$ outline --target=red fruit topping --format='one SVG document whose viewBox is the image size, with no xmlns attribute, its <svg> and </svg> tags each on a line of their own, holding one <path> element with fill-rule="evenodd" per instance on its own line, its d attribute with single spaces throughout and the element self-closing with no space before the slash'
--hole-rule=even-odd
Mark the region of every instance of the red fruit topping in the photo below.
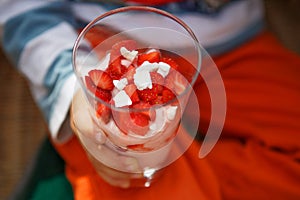
<svg viewBox="0 0 300 200">
<path fill-rule="evenodd" d="M 169 57 L 163 57 L 161 58 L 161 62 L 163 62 L 169 64 L 172 69 L 177 70 L 178 69 L 178 65 L 174 60 Z"/>
<path fill-rule="evenodd" d="M 95 96 L 103 100 L 104 101 L 109 102 L 111 99 L 112 95 L 110 91 L 104 90 L 100 88 L 97 88 L 95 92 Z"/>
<path fill-rule="evenodd" d="M 132 122 L 139 126 L 144 127 L 149 125 L 149 121 L 148 116 L 145 115 L 141 113 L 137 113 L 134 112 L 130 113 L 131 120 L 134 121 Z M 137 134 L 139 134 L 138 132 Z"/>
<path fill-rule="evenodd" d="M 137 88 L 134 84 L 130 84 L 126 86 L 125 87 L 124 89 L 126 93 L 130 98 L 133 103 L 139 102 L 140 100 L 139 96 L 137 92 Z"/>
<path fill-rule="evenodd" d="M 173 99 L 174 97 L 175 99 L 175 94 L 170 90 L 166 88 L 162 91 L 162 101 L 165 103 Z"/>
<path fill-rule="evenodd" d="M 151 104 L 147 102 L 141 101 L 138 103 L 133 105 L 132 108 L 138 109 L 143 111 L 140 111 L 140 113 L 141 113 L 148 117 L 148 119 L 154 120 L 156 116 L 156 114 L 155 110 L 152 110 L 151 108 Z"/>
<path fill-rule="evenodd" d="M 152 88 L 150 89 L 148 88 L 143 90 L 139 90 L 138 93 L 140 97 L 143 101 L 150 102 L 153 100 L 155 100 L 158 96 L 163 91 L 164 79 L 162 75 L 156 72 L 150 72 L 151 79 L 152 83 Z"/>
<path fill-rule="evenodd" d="M 86 86 L 91 93 L 95 94 L 95 92 L 97 88 L 95 84 L 94 84 L 92 80 L 89 76 L 85 76 L 85 80 Z"/>
<path fill-rule="evenodd" d="M 140 65 L 144 62 L 147 61 L 151 63 L 158 62 L 160 61 L 160 52 L 158 51 L 153 51 L 155 52 L 145 53 L 139 54 L 138 57 L 137 64 Z"/>
<path fill-rule="evenodd" d="M 96 86 L 92 80 L 89 76 L 85 76 L 85 80 L 87 88 L 89 89 L 91 93 L 92 93 L 98 98 L 102 99 L 104 101 L 108 102 L 110 101 L 112 96 L 110 91 L 102 89 Z"/>
<path fill-rule="evenodd" d="M 113 80 L 119 80 L 123 75 L 124 74 L 126 73 L 127 69 L 126 67 L 121 65 L 121 57 L 119 57 L 115 59 L 111 62 L 110 63 L 107 69 L 106 70 L 106 71 L 110 76 Z"/>
<path fill-rule="evenodd" d="M 112 90 L 114 87 L 113 81 L 109 74 L 101 70 L 95 70 L 97 69 L 93 70 L 92 70 L 88 73 L 91 79 L 95 85 L 99 88 L 106 90 Z"/>
<path fill-rule="evenodd" d="M 158 97 L 150 102 L 152 106 L 153 105 L 158 105 L 166 103 L 165 102 L 164 103 L 163 98 L 160 94 Z"/>
<path fill-rule="evenodd" d="M 149 88 L 142 90 L 138 90 L 138 92 L 140 99 L 141 99 L 146 102 L 150 102 L 155 99 L 157 98 L 158 94 L 157 87 L 153 87 L 152 89 L 147 89 Z"/>
<path fill-rule="evenodd" d="M 102 121 L 106 124 L 108 123 L 111 117 L 111 109 L 103 104 L 99 104 L 97 105 L 96 116 L 101 119 L 102 119 Z"/>
<path fill-rule="evenodd" d="M 133 82 L 134 76 L 134 75 L 136 71 L 135 67 L 132 65 L 131 64 L 128 68 L 126 73 L 125 76 L 130 84 L 130 82 Z"/>
<path fill-rule="evenodd" d="M 148 132 L 149 128 L 149 118 L 145 115 L 141 113 L 135 112 L 130 112 L 132 113 L 119 111 L 112 110 L 113 112 L 113 114 L 112 115 L 116 124 L 119 128 L 124 134 L 128 134 L 129 133 L 139 135 L 144 135 Z"/>
<path fill-rule="evenodd" d="M 162 75 L 156 72 L 150 72 L 151 79 L 153 88 L 156 92 L 157 91 L 158 94 L 161 94 L 162 90 L 163 92 L 164 79 Z"/>
<path fill-rule="evenodd" d="M 165 80 L 165 88 L 169 89 L 174 92 L 174 93 L 178 95 L 182 93 L 184 91 L 188 84 L 188 82 L 184 76 L 178 72 L 173 70 L 168 74 L 168 75 Z"/>
</svg>

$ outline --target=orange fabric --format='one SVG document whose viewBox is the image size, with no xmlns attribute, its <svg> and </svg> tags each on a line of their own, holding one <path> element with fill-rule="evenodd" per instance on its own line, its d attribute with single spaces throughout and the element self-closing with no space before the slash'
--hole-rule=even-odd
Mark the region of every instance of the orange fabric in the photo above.
<svg viewBox="0 0 300 200">
<path fill-rule="evenodd" d="M 218 177 L 224 199 L 300 199 L 300 105 L 300 61 L 299 57 L 282 47 L 276 39 L 269 33 L 263 33 L 258 37 L 234 51 L 215 59 L 224 81 L 227 98 L 227 114 L 224 128 L 220 140 L 208 157 L 210 163 Z M 201 124 L 201 130 L 205 130 L 209 122 L 210 112 L 210 105 L 208 93 L 203 84 L 199 83 L 195 88 L 200 102 Z"/>
<path fill-rule="evenodd" d="M 157 200 L 162 199 L 235 199 L 300 199 L 300 120 L 300 80 L 300 61 L 299 57 L 283 48 L 275 38 L 270 33 L 263 33 L 248 43 L 229 53 L 214 59 L 221 72 L 225 84 L 227 99 L 227 114 L 224 129 L 220 139 L 210 154 L 204 159 L 198 159 L 199 144 L 195 142 L 182 157 L 169 167 L 163 177 L 150 188 L 125 190 L 109 186 L 97 175 L 87 158 L 77 139 L 73 138 L 70 142 L 62 145 L 55 144 L 58 151 L 66 161 L 66 173 L 73 187 L 75 199 L 153 199 Z M 210 117 L 210 101 L 205 85 L 199 81 L 195 87 L 199 100 L 201 116 L 200 131 L 205 133 Z"/>
<path fill-rule="evenodd" d="M 65 144 L 61 145 L 55 144 L 56 148 L 60 154 L 66 160 L 66 171 L 67 177 L 71 183 L 74 191 L 74 195 L 75 199 L 86 199 L 90 200 L 103 199 L 123 199 L 138 200 L 143 199 L 152 200 L 164 200 L 168 198 L 175 200 L 190 199 L 207 199 L 211 200 L 220 199 L 219 185 L 218 185 L 217 180 L 211 169 L 211 168 L 205 159 L 199 160 L 198 156 L 198 152 L 200 148 L 198 143 L 194 142 L 190 147 L 183 157 L 179 159 L 173 164 L 167 167 L 157 182 L 154 182 L 150 188 L 139 188 L 123 189 L 111 186 L 105 182 L 97 175 L 80 145 L 77 139 L 73 136 L 72 140 Z M 187 140 L 190 140 L 186 133 L 182 135 L 179 146 Z"/>
</svg>

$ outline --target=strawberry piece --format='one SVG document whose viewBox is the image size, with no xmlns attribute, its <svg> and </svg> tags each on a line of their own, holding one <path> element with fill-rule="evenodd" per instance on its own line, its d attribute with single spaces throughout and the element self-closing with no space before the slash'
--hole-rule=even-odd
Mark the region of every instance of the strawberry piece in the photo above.
<svg viewBox="0 0 300 200">
<path fill-rule="evenodd" d="M 97 98 L 101 99 L 106 102 L 109 102 L 111 99 L 112 95 L 110 91 L 104 90 L 100 88 L 96 88 L 96 89 L 95 93 L 94 93 Z"/>
<path fill-rule="evenodd" d="M 162 95 L 162 101 L 165 103 L 175 98 L 175 94 L 170 90 L 166 88 L 164 90 L 163 88 Z"/>
<path fill-rule="evenodd" d="M 156 72 L 150 72 L 151 79 L 152 83 L 159 84 L 159 85 L 163 85 L 164 83 L 164 79 L 162 75 Z"/>
<path fill-rule="evenodd" d="M 188 84 L 188 82 L 184 76 L 180 73 L 177 71 L 172 70 L 167 76 L 165 80 L 165 88 L 167 88 L 174 92 L 174 93 L 178 95 L 182 93 L 186 88 Z"/>
<path fill-rule="evenodd" d="M 130 113 L 131 120 L 137 125 L 143 127 L 147 126 L 149 125 L 149 121 L 148 116 L 145 115 L 141 113 L 137 113 L 134 112 Z"/>
<path fill-rule="evenodd" d="M 163 89 L 164 79 L 161 75 L 156 72 L 150 72 L 151 79 L 152 83 L 152 87 L 150 90 L 149 88 L 142 90 L 138 90 L 138 92 L 140 99 L 146 102 L 150 102 L 156 99 L 160 93 L 161 93 Z"/>
<path fill-rule="evenodd" d="M 110 58 L 109 65 L 107 69 L 107 71 L 110 75 L 112 79 L 117 80 L 118 80 L 127 72 L 127 68 L 125 66 L 121 65 L 121 59 L 123 59 L 123 58 L 120 51 L 121 47 L 125 47 L 127 50 L 131 51 L 136 49 L 137 47 L 137 43 L 133 40 L 123 40 L 113 45 L 110 52 Z"/>
<path fill-rule="evenodd" d="M 126 86 L 125 87 L 124 89 L 126 93 L 130 98 L 132 102 L 132 103 L 136 103 L 140 101 L 140 100 L 139 96 L 137 92 L 137 88 L 134 84 L 130 84 Z"/>
<path fill-rule="evenodd" d="M 149 120 L 154 120 L 156 116 L 156 114 L 155 110 L 151 109 L 151 104 L 147 102 L 141 101 L 140 102 L 132 105 L 132 108 L 141 110 L 140 113 L 141 113 L 146 116 L 147 116 Z"/>
<path fill-rule="evenodd" d="M 85 79 L 86 85 L 89 91 L 93 94 L 98 98 L 103 100 L 104 101 L 108 102 L 110 101 L 112 96 L 110 91 L 102 89 L 98 87 L 94 84 L 92 80 L 89 76 L 85 76 Z"/>
<path fill-rule="evenodd" d="M 158 96 L 163 90 L 163 86 L 165 81 L 162 75 L 156 72 L 150 72 L 150 75 L 152 83 L 152 87 L 150 90 L 149 88 L 142 90 L 138 90 L 139 97 L 144 101 L 146 102 L 150 102 L 158 97 Z"/>
<path fill-rule="evenodd" d="M 96 116 L 99 118 L 106 124 L 110 121 L 111 115 L 111 109 L 103 104 L 98 104 L 97 107 L 96 112 Z"/>
<path fill-rule="evenodd" d="M 144 62 L 147 61 L 151 63 L 158 62 L 160 61 L 160 52 L 156 51 L 153 52 L 148 53 L 144 53 L 140 54 L 138 56 L 137 64 L 140 65 Z"/>
<path fill-rule="evenodd" d="M 130 83 L 133 82 L 134 76 L 134 75 L 136 71 L 135 67 L 132 65 L 131 64 L 128 68 L 126 73 L 125 76 L 126 77 L 128 82 Z"/>
<path fill-rule="evenodd" d="M 162 62 L 169 64 L 172 69 L 177 70 L 179 66 L 174 60 L 169 57 L 162 57 L 161 59 L 161 63 Z"/>
<path fill-rule="evenodd" d="M 158 97 L 150 102 L 152 106 L 153 105 L 160 105 L 165 103 L 163 100 L 163 98 L 160 94 Z"/>
<path fill-rule="evenodd" d="M 149 128 L 149 120 L 147 116 L 141 113 L 135 112 L 130 112 L 132 113 L 119 111 L 112 110 L 113 112 L 112 116 L 113 116 L 115 122 L 119 129 L 125 134 L 131 133 L 133 134 L 140 135 L 144 135 L 148 132 Z"/>
<path fill-rule="evenodd" d="M 162 75 L 156 72 L 150 72 L 151 79 L 152 83 L 153 90 L 156 91 L 157 91 L 158 94 L 161 94 L 162 90 L 163 92 L 164 79 Z"/>
<path fill-rule="evenodd" d="M 106 71 L 110 76 L 113 80 L 118 80 L 127 72 L 127 68 L 126 67 L 121 65 L 121 57 L 119 57 L 115 59 L 111 62 L 110 63 L 107 69 L 106 70 Z"/>
<path fill-rule="evenodd" d="M 85 76 L 85 83 L 87 88 L 91 93 L 95 94 L 96 88 L 97 88 L 95 84 L 94 84 L 92 80 L 89 76 Z"/>
<path fill-rule="evenodd" d="M 175 94 L 169 89 L 168 88 L 164 88 L 161 95 L 160 95 L 155 99 L 150 102 L 152 106 L 153 105 L 158 105 L 166 103 L 171 100 L 175 98 Z"/>
<path fill-rule="evenodd" d="M 92 70 L 88 73 L 91 79 L 95 85 L 99 88 L 106 90 L 112 90 L 114 87 L 113 81 L 109 74 L 101 70 L 95 70 L 97 69 L 93 70 Z"/>
<path fill-rule="evenodd" d="M 150 102 L 155 99 L 157 98 L 158 94 L 157 87 L 153 87 L 152 89 L 146 88 L 148 89 L 140 90 L 137 91 L 140 98 L 141 99 L 146 102 Z"/>
</svg>

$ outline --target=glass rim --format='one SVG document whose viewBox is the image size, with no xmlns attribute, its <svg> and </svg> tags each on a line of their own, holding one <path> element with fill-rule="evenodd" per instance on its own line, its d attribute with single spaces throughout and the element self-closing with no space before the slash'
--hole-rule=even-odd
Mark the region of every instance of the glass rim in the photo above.
<svg viewBox="0 0 300 200">
<path fill-rule="evenodd" d="M 183 21 L 169 12 L 156 8 L 148 6 L 134 5 L 136 6 L 126 6 L 114 9 L 106 12 L 100 15 L 88 23 L 82 30 L 79 34 L 75 41 L 72 51 L 72 62 L 73 70 L 75 73 L 76 77 L 80 80 L 81 78 L 76 69 L 76 51 L 78 48 L 80 43 L 83 39 L 88 30 L 94 26 L 97 22 L 111 15 L 118 13 L 124 13 L 128 11 L 143 11 L 155 13 L 169 18 L 176 22 L 190 35 L 194 42 L 198 53 L 197 53 L 199 58 L 195 70 L 196 71 L 188 85 L 184 91 L 178 95 L 175 94 L 175 98 L 164 103 L 160 104 L 151 105 L 151 107 L 142 109 L 140 108 L 134 108 L 127 106 L 121 107 L 117 107 L 114 105 L 99 98 L 93 93 L 87 89 L 85 85 L 83 85 L 83 81 L 80 81 L 79 82 L 83 89 L 85 93 L 93 98 L 98 102 L 105 105 L 107 107 L 112 108 L 117 111 L 122 111 L 130 110 L 134 112 L 145 111 L 150 109 L 154 109 L 168 105 L 170 105 L 179 99 L 191 90 L 198 77 L 200 73 L 201 61 L 202 61 L 201 52 L 201 46 L 197 38 L 191 28 Z"/>
</svg>

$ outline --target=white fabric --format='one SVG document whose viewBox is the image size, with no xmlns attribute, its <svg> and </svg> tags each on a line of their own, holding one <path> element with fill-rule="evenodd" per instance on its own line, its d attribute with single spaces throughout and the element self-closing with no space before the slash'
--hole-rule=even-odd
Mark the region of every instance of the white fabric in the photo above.
<svg viewBox="0 0 300 200">
<path fill-rule="evenodd" d="M 63 22 L 52 28 L 46 31 L 42 34 L 33 39 L 27 43 L 21 55 L 19 63 L 19 67 L 22 72 L 31 80 L 33 84 L 42 85 L 43 81 L 48 70 L 53 62 L 61 52 L 68 49 L 72 49 L 75 41 L 77 37 L 77 33 L 74 30 L 69 24 Z"/>
<path fill-rule="evenodd" d="M 76 78 L 74 74 L 72 74 L 65 82 L 65 83 L 62 88 L 55 104 L 53 110 L 51 117 L 49 121 L 49 129 L 52 137 L 56 140 L 59 132 L 58 132 L 68 113 L 73 96 L 76 88 L 75 89 L 76 83 Z M 67 134 L 62 138 L 68 138 Z"/>
</svg>

